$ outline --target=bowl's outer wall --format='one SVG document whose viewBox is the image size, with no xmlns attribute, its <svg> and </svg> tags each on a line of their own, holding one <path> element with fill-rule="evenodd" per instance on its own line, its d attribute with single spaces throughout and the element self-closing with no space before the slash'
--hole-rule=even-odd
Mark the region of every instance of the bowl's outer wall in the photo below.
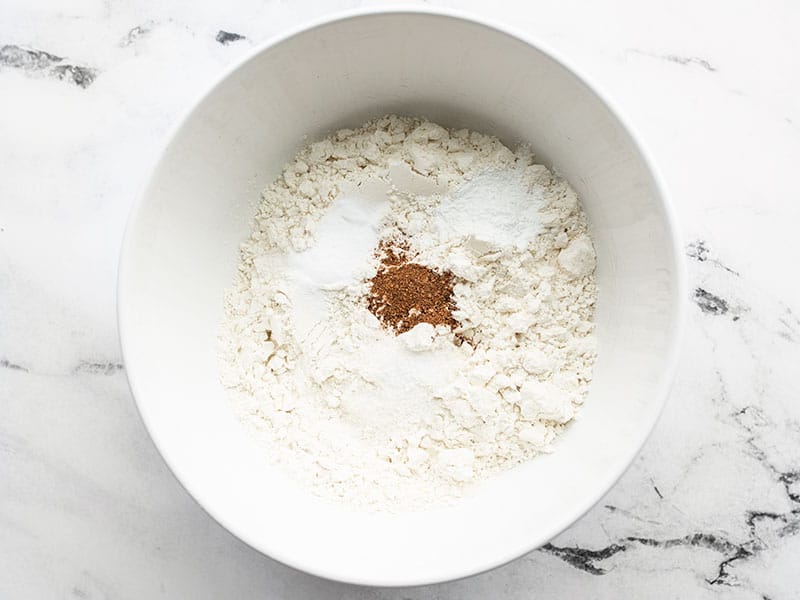
<svg viewBox="0 0 800 600">
<path fill-rule="evenodd" d="M 626 468 L 650 431 L 668 390 L 680 322 L 683 280 L 674 233 L 659 185 L 639 147 L 605 103 L 580 79 L 542 51 L 496 29 L 450 16 L 414 13 L 367 14 L 317 26 L 264 49 L 235 69 L 200 102 L 172 138 L 129 225 L 120 270 L 119 312 L 125 362 L 139 409 L 152 437 L 178 478 L 210 514 L 249 544 L 290 565 L 333 579 L 383 585 L 419 584 L 465 576 L 508 561 L 555 536 L 598 500 Z M 600 351 L 592 390 L 577 420 L 554 452 L 500 476 L 478 494 L 449 509 L 401 515 L 364 514 L 325 504 L 299 490 L 255 452 L 229 409 L 216 374 L 216 338 L 222 314 L 224 290 L 233 282 L 239 243 L 247 236 L 260 188 L 274 177 L 299 147 L 335 128 L 358 125 L 368 118 L 392 112 L 425 116 L 449 127 L 466 127 L 500 136 L 506 143 L 529 142 L 540 159 L 566 177 L 579 193 L 589 217 L 598 256 L 599 301 L 596 324 Z"/>
</svg>

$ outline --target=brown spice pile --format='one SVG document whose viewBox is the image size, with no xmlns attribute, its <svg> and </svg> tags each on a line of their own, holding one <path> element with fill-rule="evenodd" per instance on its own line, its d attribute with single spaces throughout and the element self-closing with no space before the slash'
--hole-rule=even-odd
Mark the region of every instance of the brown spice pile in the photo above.
<svg viewBox="0 0 800 600">
<path fill-rule="evenodd" d="M 367 300 L 368 309 L 386 326 L 398 334 L 408 331 L 421 322 L 453 328 L 459 324 L 452 315 L 455 305 L 453 301 L 453 275 L 447 271 L 440 273 L 422 265 L 408 261 L 405 247 L 388 247 L 382 244 L 378 251 L 381 258 L 381 265 L 376 275 L 370 280 L 371 288 Z"/>
</svg>

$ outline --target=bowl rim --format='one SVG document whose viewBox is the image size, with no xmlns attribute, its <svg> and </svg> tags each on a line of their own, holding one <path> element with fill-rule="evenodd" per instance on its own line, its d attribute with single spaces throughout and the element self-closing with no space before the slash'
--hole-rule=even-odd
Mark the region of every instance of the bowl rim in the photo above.
<svg viewBox="0 0 800 600">
<path fill-rule="evenodd" d="M 129 388 L 140 418 L 158 452 L 177 481 L 202 510 L 231 534 L 258 552 L 291 568 L 329 580 L 365 586 L 394 587 L 419 586 L 458 580 L 483 573 L 508 563 L 542 546 L 578 521 L 604 497 L 628 469 L 650 436 L 667 401 L 677 368 L 685 326 L 688 293 L 686 267 L 682 254 L 682 242 L 676 214 L 665 183 L 653 160 L 649 150 L 621 112 L 602 90 L 560 53 L 533 35 L 508 24 L 467 11 L 447 8 L 393 5 L 337 11 L 300 24 L 268 38 L 224 69 L 182 113 L 167 133 L 131 206 L 123 235 L 118 266 L 116 292 L 117 324 L 122 356 Z M 189 477 L 184 477 L 179 465 L 165 451 L 163 444 L 154 431 L 137 393 L 136 369 L 128 343 L 132 328 L 129 324 L 128 308 L 127 275 L 133 254 L 133 239 L 157 170 L 174 139 L 202 103 L 235 72 L 264 52 L 296 36 L 334 23 L 380 15 L 410 15 L 438 17 L 468 22 L 509 36 L 543 53 L 583 84 L 609 111 L 630 140 L 653 180 L 670 240 L 671 258 L 674 268 L 675 291 L 671 304 L 674 310 L 674 322 L 668 340 L 665 363 L 644 420 L 646 427 L 642 427 L 629 445 L 625 459 L 617 470 L 572 514 L 562 519 L 552 528 L 552 532 L 531 541 L 523 547 L 514 547 L 478 568 L 445 568 L 435 577 L 398 579 L 368 573 L 358 576 L 328 570 L 324 565 L 304 563 L 301 556 L 283 554 L 279 546 L 273 546 L 231 523 L 223 513 L 208 506 L 195 492 Z"/>
</svg>

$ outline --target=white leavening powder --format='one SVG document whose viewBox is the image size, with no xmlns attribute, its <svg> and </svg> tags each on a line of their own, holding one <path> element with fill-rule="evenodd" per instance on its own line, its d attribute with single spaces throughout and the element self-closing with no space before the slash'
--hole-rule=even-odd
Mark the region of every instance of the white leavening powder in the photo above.
<svg viewBox="0 0 800 600">
<path fill-rule="evenodd" d="M 587 393 L 594 359 L 595 254 L 577 196 L 567 183 L 536 163 L 526 147 L 512 152 L 495 138 L 466 130 L 450 131 L 430 122 L 393 116 L 377 119 L 356 130 L 342 130 L 305 148 L 264 192 L 251 237 L 242 245 L 240 269 L 227 296 L 221 338 L 221 376 L 238 416 L 269 458 L 317 494 L 374 509 L 403 511 L 448 501 L 494 473 L 554 449 L 555 438 L 572 419 Z M 403 240 L 414 263 L 453 274 L 456 329 L 422 323 L 399 336 L 386 329 L 367 308 L 370 280 L 379 269 L 378 245 Z"/>
</svg>

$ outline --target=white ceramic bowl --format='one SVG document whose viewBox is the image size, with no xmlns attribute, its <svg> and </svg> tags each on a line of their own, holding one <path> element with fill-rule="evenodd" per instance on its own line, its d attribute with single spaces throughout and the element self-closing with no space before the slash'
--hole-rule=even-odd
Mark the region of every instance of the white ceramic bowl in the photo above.
<svg viewBox="0 0 800 600">
<path fill-rule="evenodd" d="M 462 577 L 497 566 L 539 546 L 566 528 L 599 500 L 626 469 L 652 429 L 667 394 L 674 366 L 685 293 L 680 246 L 664 190 L 640 144 L 604 99 L 550 51 L 502 30 L 452 15 L 403 11 L 350 14 L 271 41 L 229 71 L 194 107 L 175 130 L 129 222 L 120 265 L 118 305 L 120 333 L 128 377 L 143 420 L 162 455 L 182 484 L 213 517 L 249 545 L 291 566 L 332 579 L 372 585 L 414 585 Z M 440 123 L 495 134 L 508 143 L 529 142 L 540 159 L 562 173 L 580 194 L 589 218 L 598 256 L 599 301 L 596 314 L 599 355 L 591 391 L 581 412 L 552 455 L 540 457 L 489 482 L 477 494 L 448 509 L 397 515 L 362 513 L 325 504 L 291 484 L 254 449 L 229 408 L 217 378 L 216 337 L 222 314 L 223 290 L 232 283 L 239 243 L 246 238 L 260 190 L 301 146 L 335 128 L 358 125 L 369 118 L 392 112 L 425 116 Z"/>
</svg>

